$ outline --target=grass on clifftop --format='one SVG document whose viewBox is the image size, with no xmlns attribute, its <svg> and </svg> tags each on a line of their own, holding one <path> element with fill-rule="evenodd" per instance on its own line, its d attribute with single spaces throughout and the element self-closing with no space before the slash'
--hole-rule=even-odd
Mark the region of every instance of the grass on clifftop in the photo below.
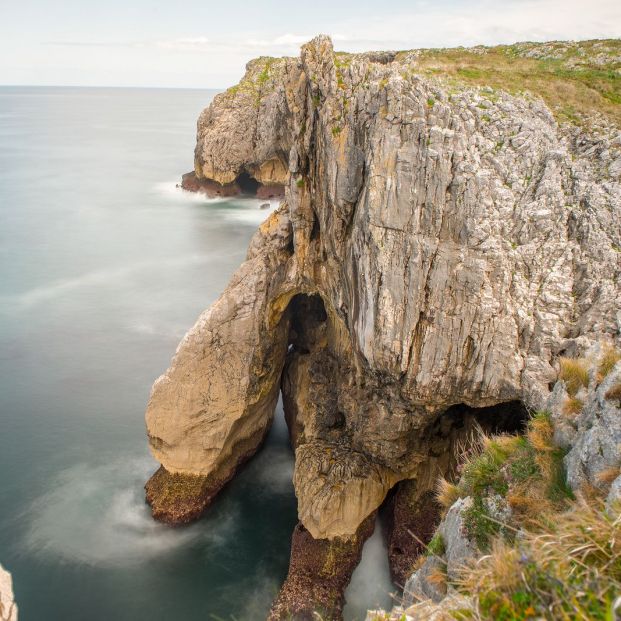
<svg viewBox="0 0 621 621">
<path fill-rule="evenodd" d="M 580 116 L 601 113 L 608 117 L 617 125 L 621 125 L 621 40 L 583 42 L 564 47 L 562 53 L 554 53 L 553 44 L 530 44 L 530 49 L 524 44 L 487 48 L 422 50 L 413 67 L 414 72 L 429 75 L 443 75 L 456 82 L 471 85 L 487 86 L 513 93 L 528 91 L 540 96 L 562 121 L 579 122 Z M 605 45 L 611 52 L 603 59 L 598 57 L 596 45 Z M 548 56 L 537 52 L 546 46 L 551 48 Z M 527 56 L 530 51 L 535 57 Z"/>
</svg>

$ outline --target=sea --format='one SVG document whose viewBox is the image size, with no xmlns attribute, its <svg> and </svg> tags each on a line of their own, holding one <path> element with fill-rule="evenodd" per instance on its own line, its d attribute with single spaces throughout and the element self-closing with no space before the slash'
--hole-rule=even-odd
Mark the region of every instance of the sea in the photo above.
<svg viewBox="0 0 621 621">
<path fill-rule="evenodd" d="M 181 174 L 192 169 L 197 118 L 218 91 L 203 90 L 48 87 L 0 87 L 0 563 L 12 573 L 20 621 L 206 621 L 262 621 L 287 572 L 291 534 L 296 521 L 296 501 L 291 480 L 294 460 L 280 404 L 267 443 L 220 495 L 198 523 L 174 529 L 152 521 L 142 486 L 158 465 L 148 452 L 143 415 L 152 383 L 167 367 L 180 339 L 198 317 L 219 295 L 244 257 L 250 237 L 273 208 L 260 210 L 261 201 L 252 198 L 208 199 L 178 189 Z M 347 592 L 346 621 L 364 620 L 366 608 L 391 606 L 393 588 L 389 576 L 384 535 L 378 524 Z"/>
</svg>

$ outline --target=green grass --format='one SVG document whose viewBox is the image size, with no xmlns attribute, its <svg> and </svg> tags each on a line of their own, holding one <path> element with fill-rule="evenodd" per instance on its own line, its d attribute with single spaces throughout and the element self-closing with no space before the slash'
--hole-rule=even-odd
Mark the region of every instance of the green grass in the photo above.
<svg viewBox="0 0 621 621">
<path fill-rule="evenodd" d="M 560 121 L 580 122 L 583 115 L 601 112 L 617 125 L 621 124 L 621 63 L 611 61 L 610 65 L 601 67 L 593 61 L 589 64 L 589 55 L 594 56 L 593 41 L 576 46 L 585 51 L 584 64 L 572 66 L 567 63 L 571 56 L 562 59 L 529 58 L 523 55 L 516 46 L 500 46 L 485 49 L 481 54 L 464 48 L 429 50 L 423 50 L 416 62 L 415 68 L 418 72 L 429 75 L 441 75 L 455 82 L 470 86 L 485 86 L 515 94 L 526 91 L 542 97 Z M 621 41 L 613 40 L 605 43 L 618 51 L 616 55 L 621 55 Z"/>
<path fill-rule="evenodd" d="M 445 543 L 441 534 L 436 532 L 432 538 L 427 545 L 426 552 L 428 556 L 442 556 L 445 552 Z"/>
</svg>

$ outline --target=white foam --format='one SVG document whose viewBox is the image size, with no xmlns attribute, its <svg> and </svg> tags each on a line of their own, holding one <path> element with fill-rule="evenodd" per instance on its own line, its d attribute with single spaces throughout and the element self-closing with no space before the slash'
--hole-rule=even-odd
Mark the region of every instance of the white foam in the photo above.
<svg viewBox="0 0 621 621">
<path fill-rule="evenodd" d="M 265 449 L 261 454 L 256 457 L 256 466 L 258 470 L 258 481 L 267 489 L 275 493 L 289 493 L 293 492 L 293 486 L 294 456 L 292 451 L 288 446 L 278 447 L 271 446 Z"/>
<path fill-rule="evenodd" d="M 226 200 L 222 198 L 209 198 L 204 194 L 187 191 L 180 187 L 178 181 L 167 181 L 155 184 L 153 190 L 158 194 L 170 200 L 171 199 L 177 202 L 188 202 L 209 204 L 210 203 L 217 203 Z"/>
<path fill-rule="evenodd" d="M 168 200 L 178 202 L 187 202 L 216 207 L 213 214 L 226 219 L 256 226 L 261 224 L 280 204 L 280 200 L 264 200 L 246 197 L 223 197 L 209 198 L 203 194 L 184 190 L 176 181 L 168 181 L 155 184 L 154 190 Z M 270 204 L 269 208 L 261 209 L 263 204 Z"/>
<path fill-rule="evenodd" d="M 28 513 L 30 523 L 23 546 L 30 553 L 45 553 L 75 562 L 106 566 L 128 565 L 144 563 L 174 548 L 187 545 L 197 539 L 208 540 L 211 545 L 222 545 L 231 534 L 236 518 L 232 508 L 225 518 L 220 517 L 205 528 L 204 523 L 182 528 L 172 529 L 153 520 L 144 499 L 143 483 L 157 464 L 146 458 L 141 460 L 127 459 L 99 467 L 81 464 L 64 471 L 53 484 L 52 489 L 34 502 Z"/>
<path fill-rule="evenodd" d="M 395 590 L 390 578 L 387 547 L 380 523 L 378 518 L 373 535 L 365 542 L 360 563 L 353 573 L 351 581 L 345 593 L 347 603 L 344 609 L 344 621 L 361 621 L 365 619 L 367 610 L 379 608 L 390 609 L 393 601 L 391 593 Z"/>
</svg>

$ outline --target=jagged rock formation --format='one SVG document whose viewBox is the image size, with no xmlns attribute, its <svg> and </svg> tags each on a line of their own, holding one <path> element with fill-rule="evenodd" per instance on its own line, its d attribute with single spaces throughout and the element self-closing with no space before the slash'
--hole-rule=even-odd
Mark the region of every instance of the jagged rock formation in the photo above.
<svg viewBox="0 0 621 621">
<path fill-rule="evenodd" d="M 0 565 L 0 621 L 17 621 L 18 617 L 18 607 L 14 600 L 12 580 L 11 574 Z"/>
<path fill-rule="evenodd" d="M 555 426 L 555 439 L 557 444 L 568 452 L 565 458 L 568 484 L 577 492 L 589 487 L 609 493 L 608 504 L 612 504 L 618 496 L 621 485 L 621 355 L 609 346 L 605 347 L 598 343 L 588 350 L 584 359 L 579 361 L 584 369 L 583 384 L 572 387 L 569 381 L 561 379 L 554 387 L 546 407 L 552 414 Z M 598 362 L 607 350 L 612 357 L 610 367 L 604 375 Z"/>
<path fill-rule="evenodd" d="M 162 467 L 146 487 L 157 518 L 176 523 L 196 517 L 246 458 L 257 450 L 271 422 L 280 386 L 296 455 L 294 481 L 301 524 L 316 539 L 351 538 L 399 481 L 417 480 L 417 494 L 424 494 L 438 475 L 451 470 L 451 449 L 463 438 L 483 407 L 493 420 L 508 422 L 526 408 L 541 408 L 548 397 L 559 354 L 579 351 L 603 334 L 619 339 L 621 286 L 621 136 L 602 119 L 589 127 L 561 126 L 543 99 L 444 80 L 424 71 L 429 59 L 419 52 L 401 53 L 334 54 L 330 39 L 321 35 L 302 48 L 300 58 L 260 59 L 249 64 L 241 84 L 218 96 L 198 120 L 195 177 L 229 185 L 245 174 L 264 184 L 285 184 L 286 200 L 254 236 L 246 259 L 219 300 L 202 315 L 180 345 L 168 371 L 154 385 L 146 416 L 150 446 Z"/>
</svg>

